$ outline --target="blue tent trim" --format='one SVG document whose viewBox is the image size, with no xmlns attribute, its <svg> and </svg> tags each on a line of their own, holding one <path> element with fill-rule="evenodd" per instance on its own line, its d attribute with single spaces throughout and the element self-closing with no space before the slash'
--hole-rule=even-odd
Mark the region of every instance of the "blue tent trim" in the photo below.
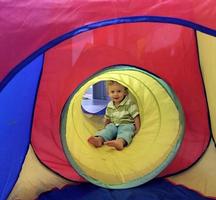
<svg viewBox="0 0 216 200">
<path fill-rule="evenodd" d="M 161 179 L 155 179 L 149 182 L 138 187 L 128 189 L 116 190 L 102 188 L 89 183 L 85 183 L 76 185 L 67 186 L 62 189 L 54 189 L 50 191 L 43 193 L 39 196 L 37 200 L 67 200 L 71 199 L 76 200 L 119 200 L 117 199 L 126 200 L 184 200 L 209 200 L 212 198 L 205 197 L 200 194 L 193 191 L 184 187 L 185 186 L 174 185 L 165 179 L 159 178 Z"/>
<path fill-rule="evenodd" d="M 166 23 L 180 25 L 208 34 L 214 36 L 216 36 L 216 30 L 212 29 L 196 23 L 194 23 L 191 21 L 186 20 L 178 18 L 159 16 L 132 16 L 128 17 L 123 17 L 110 19 L 96 22 L 87 24 L 87 25 L 82 26 L 64 34 L 59 37 L 52 40 L 34 52 L 24 60 L 12 69 L 9 73 L 0 83 L 0 91 L 4 88 L 6 84 L 10 81 L 15 74 L 23 68 L 27 66 L 31 61 L 35 59 L 42 54 L 43 54 L 48 50 L 53 47 L 66 40 L 82 33 L 102 27 L 118 24 L 131 23 L 143 22 L 162 23 Z"/>
<path fill-rule="evenodd" d="M 16 75 L 4 88 L 0 93 L 0 158 L 1 162 L 0 167 L 0 199 L 6 199 L 15 184 L 23 164 L 29 146 L 32 123 L 34 108 L 35 101 L 43 63 L 43 55 L 41 55 L 27 66 L 20 71 Z"/>
</svg>

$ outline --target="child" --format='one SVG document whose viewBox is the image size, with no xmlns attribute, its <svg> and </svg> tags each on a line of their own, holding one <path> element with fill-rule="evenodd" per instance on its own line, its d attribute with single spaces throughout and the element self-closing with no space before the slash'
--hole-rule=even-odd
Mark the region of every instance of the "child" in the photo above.
<svg viewBox="0 0 216 200">
<path fill-rule="evenodd" d="M 109 96 L 111 101 L 107 104 L 106 112 L 104 118 L 105 128 L 97 132 L 96 136 L 91 136 L 88 140 L 88 142 L 96 147 L 101 147 L 103 144 L 114 147 L 117 150 L 122 150 L 126 146 L 130 144 L 134 135 L 139 131 L 140 125 L 140 118 L 138 108 L 136 104 L 129 98 L 128 91 L 126 87 L 115 81 L 107 81 L 107 88 Z"/>
</svg>

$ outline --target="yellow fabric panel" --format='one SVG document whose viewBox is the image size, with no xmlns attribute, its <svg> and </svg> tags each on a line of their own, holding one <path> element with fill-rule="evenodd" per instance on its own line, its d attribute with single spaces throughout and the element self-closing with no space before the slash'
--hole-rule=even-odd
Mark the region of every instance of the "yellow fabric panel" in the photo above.
<svg viewBox="0 0 216 200">
<path fill-rule="evenodd" d="M 148 174 L 161 165 L 176 144 L 179 137 L 180 124 L 179 119 L 179 113 L 174 103 L 164 88 L 156 81 L 151 77 L 138 71 L 124 70 L 122 71 L 110 71 L 100 75 L 90 80 L 79 89 L 73 97 L 70 103 L 67 116 L 66 136 L 67 148 L 75 161 L 81 169 L 87 176 L 106 184 L 112 184 L 110 185 L 120 184 L 135 180 Z M 99 148 L 95 148 L 86 141 L 90 136 L 95 134 L 98 128 L 102 127 L 101 120 L 93 121 L 96 119 L 82 113 L 81 104 L 82 97 L 87 89 L 92 85 L 103 80 L 115 80 L 128 87 L 130 91 L 137 101 L 139 107 L 141 119 L 141 128 L 139 132 L 134 138 L 130 146 L 126 147 L 123 151 L 117 151 L 110 147 L 106 146 Z"/>
<path fill-rule="evenodd" d="M 197 31 L 198 45 L 199 53 L 201 68 L 202 73 L 206 91 L 209 108 L 211 121 L 211 126 L 214 137 L 216 140 L 216 92 L 215 88 L 216 84 L 216 77 L 215 79 L 216 73 L 216 45 L 216 37 L 211 36 Z"/>
<path fill-rule="evenodd" d="M 48 168 L 43 165 L 38 159 L 35 154 L 31 146 L 29 146 L 29 149 L 27 154 L 18 179 L 16 183 L 7 200 L 31 200 L 35 199 L 42 193 L 50 190 L 54 188 L 54 187 L 61 188 L 66 185 L 70 184 L 74 184 L 72 182 L 65 179 L 58 175 Z M 17 134 L 19 134 L 18 131 Z"/>
<path fill-rule="evenodd" d="M 215 187 L 216 179 L 216 161 L 215 156 L 216 150 L 213 141 L 211 141 L 210 145 L 205 153 L 197 163 L 187 170 L 177 175 L 168 178 L 170 180 L 176 184 L 180 184 L 185 186 L 193 190 L 195 190 L 201 193 L 206 196 L 215 197 L 216 197 L 216 191 Z"/>
</svg>

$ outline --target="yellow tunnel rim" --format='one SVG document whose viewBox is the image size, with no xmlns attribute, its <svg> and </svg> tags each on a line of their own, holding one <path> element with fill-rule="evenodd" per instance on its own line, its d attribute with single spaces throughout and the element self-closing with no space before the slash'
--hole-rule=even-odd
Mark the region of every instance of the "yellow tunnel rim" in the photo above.
<svg viewBox="0 0 216 200">
<path fill-rule="evenodd" d="M 152 74 L 142 69 L 130 66 L 120 65 L 116 66 L 110 67 L 99 72 L 90 77 L 81 84 L 79 86 L 71 95 L 67 101 L 64 107 L 61 117 L 61 138 L 64 151 L 69 162 L 76 171 L 83 177 L 94 184 L 107 188 L 113 188 L 118 189 L 134 187 L 144 183 L 150 180 L 156 176 L 167 167 L 167 165 L 171 162 L 178 150 L 182 140 L 184 131 L 184 116 L 182 108 L 180 103 L 174 92 L 163 80 Z M 134 180 L 131 180 L 125 183 L 117 184 L 111 184 L 103 183 L 102 181 L 98 180 L 95 179 L 87 175 L 85 171 L 83 171 L 73 158 L 68 148 L 66 135 L 67 113 L 68 110 L 71 102 L 74 96 L 83 86 L 84 85 L 93 78 L 105 73 L 115 71 L 126 71 L 129 70 L 134 70 L 145 74 L 149 76 L 158 82 L 165 90 L 170 97 L 175 106 L 178 111 L 179 115 L 179 124 L 180 124 L 177 142 L 169 153 L 166 158 L 161 165 L 155 168 L 148 174 L 142 177 L 140 177 Z"/>
</svg>

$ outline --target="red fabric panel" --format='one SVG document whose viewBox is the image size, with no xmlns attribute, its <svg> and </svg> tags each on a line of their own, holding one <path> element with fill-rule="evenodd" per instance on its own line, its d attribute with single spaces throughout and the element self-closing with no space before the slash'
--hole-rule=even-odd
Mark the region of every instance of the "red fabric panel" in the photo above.
<svg viewBox="0 0 216 200">
<path fill-rule="evenodd" d="M 194 31 L 190 29 L 175 25 L 155 23 L 133 23 L 135 24 L 114 25 L 97 29 L 83 33 L 71 39 L 66 41 L 51 49 L 46 54 L 44 67 L 37 99 L 32 135 L 32 143 L 34 149 L 41 161 L 58 173 L 68 178 L 80 180 L 80 179 L 68 163 L 65 157 L 60 140 L 60 117 L 64 104 L 74 90 L 85 80 L 98 71 L 110 65 L 123 64 L 134 65 L 147 70 L 159 76 L 167 82 L 174 90 L 179 98 L 185 112 L 186 124 L 186 131 L 182 145 L 176 157 L 169 167 L 164 171 L 163 175 L 174 173 L 186 168 L 192 164 L 197 160 L 207 147 L 210 136 L 208 122 L 207 107 L 199 68 L 195 36 Z M 145 157 L 142 161 L 145 162 Z"/>
<path fill-rule="evenodd" d="M 138 0 L 134 1 L 128 0 L 121 1 L 111 0 L 98 0 L 96 1 L 82 0 L 82 3 L 76 0 L 72 1 L 65 0 L 59 1 L 41 0 L 22 1 L 0 1 L 0 56 L 1 60 L 0 65 L 0 80 L 2 80 L 9 72 L 12 68 L 41 47 L 57 37 L 83 25 L 94 22 L 113 18 L 129 16 L 141 16 L 145 15 L 173 17 L 188 20 L 200 24 L 213 29 L 216 29 L 216 24 L 215 19 L 216 13 L 215 4 L 215 0 L 199 0 L 181 1 L 169 0 L 165 1 L 157 0 Z"/>
</svg>

